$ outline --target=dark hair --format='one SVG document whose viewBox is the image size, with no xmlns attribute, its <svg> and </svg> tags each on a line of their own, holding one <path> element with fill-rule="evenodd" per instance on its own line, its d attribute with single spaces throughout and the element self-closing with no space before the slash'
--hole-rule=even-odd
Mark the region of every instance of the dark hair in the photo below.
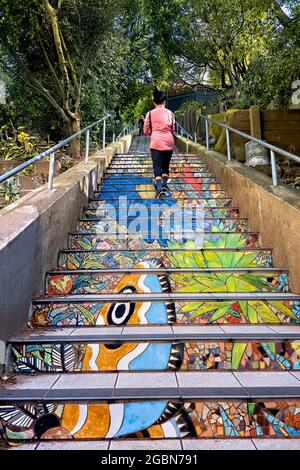
<svg viewBox="0 0 300 470">
<path fill-rule="evenodd" d="M 153 93 L 153 99 L 154 103 L 158 105 L 163 103 L 165 102 L 167 98 L 166 94 L 162 91 L 161 91 L 156 88 Z"/>
</svg>

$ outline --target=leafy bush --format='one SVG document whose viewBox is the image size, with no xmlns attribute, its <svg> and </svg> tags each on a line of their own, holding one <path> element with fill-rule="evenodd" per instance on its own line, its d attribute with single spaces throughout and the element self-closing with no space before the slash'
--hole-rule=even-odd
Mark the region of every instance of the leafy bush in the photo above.
<svg viewBox="0 0 300 470">
<path fill-rule="evenodd" d="M 19 198 L 17 183 L 15 178 L 11 178 L 4 182 L 4 183 L 0 184 L 0 196 L 3 200 L 5 205 L 7 205 L 13 202 Z"/>
<path fill-rule="evenodd" d="M 16 129 L 10 129 L 8 125 L 3 125 L 0 129 L 0 160 L 13 160 L 26 161 L 32 158 L 36 154 L 40 153 L 54 144 L 50 142 L 46 142 L 39 137 L 26 133 L 24 127 L 19 127 Z"/>
</svg>

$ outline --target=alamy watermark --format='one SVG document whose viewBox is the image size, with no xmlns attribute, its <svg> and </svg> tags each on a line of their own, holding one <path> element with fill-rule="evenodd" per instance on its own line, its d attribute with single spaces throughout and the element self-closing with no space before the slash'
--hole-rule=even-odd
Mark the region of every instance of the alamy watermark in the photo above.
<svg viewBox="0 0 300 470">
<path fill-rule="evenodd" d="M 128 235 L 139 234 L 142 238 L 155 240 L 160 239 L 164 239 L 168 240 L 171 236 L 173 241 L 182 242 L 186 239 L 193 240 L 198 244 L 203 244 L 204 236 L 204 206 L 196 200 L 191 202 L 184 200 L 180 201 L 166 200 L 157 200 L 137 201 L 127 198 L 127 196 L 121 196 L 113 202 L 108 201 L 96 203 L 95 212 L 95 218 L 99 221 L 96 227 L 96 233 L 99 235 L 105 233 L 109 236 L 113 236 L 124 240 Z"/>
</svg>

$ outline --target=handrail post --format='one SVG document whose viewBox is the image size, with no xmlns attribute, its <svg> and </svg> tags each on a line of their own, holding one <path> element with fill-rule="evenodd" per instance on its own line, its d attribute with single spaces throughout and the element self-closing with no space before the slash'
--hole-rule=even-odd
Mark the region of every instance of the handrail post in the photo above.
<svg viewBox="0 0 300 470">
<path fill-rule="evenodd" d="M 198 133 L 194 132 L 194 142 L 197 143 L 197 134 Z"/>
<path fill-rule="evenodd" d="M 105 150 L 106 146 L 106 119 L 104 119 L 103 124 L 103 150 Z"/>
<path fill-rule="evenodd" d="M 228 128 L 226 128 L 226 134 L 227 150 L 227 157 L 228 161 L 231 161 L 231 151 L 230 136 L 230 132 Z"/>
<path fill-rule="evenodd" d="M 113 133 L 113 143 L 115 143 L 116 137 L 116 135 L 114 131 Z"/>
<path fill-rule="evenodd" d="M 205 122 L 206 136 L 206 149 L 209 150 L 209 129 L 208 122 L 207 118 L 205 118 Z"/>
<path fill-rule="evenodd" d="M 270 152 L 271 154 L 271 162 L 272 174 L 273 186 L 278 186 L 278 178 L 276 164 L 276 157 L 275 152 L 271 150 Z"/>
<path fill-rule="evenodd" d="M 88 163 L 89 159 L 90 140 L 90 130 L 87 130 L 86 133 L 86 146 L 85 159 L 85 163 Z"/>
<path fill-rule="evenodd" d="M 48 190 L 51 191 L 53 190 L 53 183 L 55 168 L 55 153 L 51 153 L 50 158 L 49 165 L 49 169 L 48 186 Z"/>
</svg>

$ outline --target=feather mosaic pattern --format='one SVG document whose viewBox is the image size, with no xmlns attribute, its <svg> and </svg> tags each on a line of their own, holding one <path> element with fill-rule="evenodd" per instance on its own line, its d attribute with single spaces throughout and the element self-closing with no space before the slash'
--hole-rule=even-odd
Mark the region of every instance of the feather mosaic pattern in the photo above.
<svg viewBox="0 0 300 470">
<path fill-rule="evenodd" d="M 183 438 L 188 437 L 211 438 L 237 437 L 242 438 L 268 437 L 281 438 L 300 436 L 300 401 L 291 399 L 287 400 L 272 400 L 248 401 L 237 400 L 227 401 L 195 401 L 186 403 L 174 401 L 138 401 L 131 403 L 72 403 L 56 404 L 49 403 L 38 404 L 28 403 L 21 407 L 10 405 L 0 405 L 0 421 L 7 439 L 12 440 L 87 439 L 138 438 Z"/>
</svg>

